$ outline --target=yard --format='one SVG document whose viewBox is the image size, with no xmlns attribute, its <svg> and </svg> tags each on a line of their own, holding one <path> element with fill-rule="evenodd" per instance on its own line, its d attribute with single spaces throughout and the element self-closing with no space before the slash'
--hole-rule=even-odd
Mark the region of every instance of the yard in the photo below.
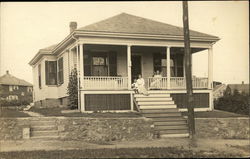
<svg viewBox="0 0 250 159">
<path fill-rule="evenodd" d="M 118 117 L 116 118 L 129 117 L 140 117 L 143 116 L 139 113 L 135 112 L 121 112 L 117 113 L 107 112 L 102 112 L 86 113 L 82 113 L 77 111 L 77 110 L 73 112 L 69 113 L 68 114 L 67 111 L 70 111 L 72 110 L 68 110 L 70 109 L 57 107 L 55 108 L 32 108 L 28 111 L 30 111 L 41 114 L 45 116 L 56 116 L 73 117 L 85 117 L 102 118 L 113 118 Z M 65 113 L 63 113 L 63 111 L 65 111 L 67 112 Z"/>
<path fill-rule="evenodd" d="M 146 148 L 119 148 L 113 149 L 109 148 L 99 149 L 95 149 L 73 150 L 63 150 L 43 151 L 45 150 L 37 151 L 24 151 L 8 152 L 4 152 L 0 153 L 0 158 L 9 159 L 38 159 L 42 158 L 51 159 L 69 159 L 92 158 L 135 158 L 133 157 L 140 158 L 216 158 L 220 158 L 246 157 L 239 153 L 232 153 L 222 152 L 215 150 L 206 151 L 202 150 L 197 151 L 180 148 L 172 147 L 148 147 Z"/>
<path fill-rule="evenodd" d="M 17 109 L 13 107 L 0 107 L 0 118 L 5 118 L 20 117 L 30 117 L 29 115 L 21 111 L 20 111 Z"/>
</svg>

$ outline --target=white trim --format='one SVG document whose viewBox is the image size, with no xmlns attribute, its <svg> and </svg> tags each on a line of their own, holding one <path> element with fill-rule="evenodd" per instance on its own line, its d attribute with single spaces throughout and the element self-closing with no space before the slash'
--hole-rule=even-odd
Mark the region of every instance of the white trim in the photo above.
<svg viewBox="0 0 250 159">
<path fill-rule="evenodd" d="M 80 111 L 83 112 L 85 111 L 85 96 L 84 92 L 82 92 L 80 93 L 81 99 L 80 103 L 81 101 L 81 104 Z"/>
<path fill-rule="evenodd" d="M 209 96 L 209 106 L 211 110 L 214 110 L 214 105 L 213 98 L 214 100 L 213 95 L 213 91 L 210 91 Z"/>
<path fill-rule="evenodd" d="M 138 111 L 124 110 L 97 110 L 104 113 L 108 112 L 117 113 L 131 112 L 135 112 L 135 113 Z M 82 111 L 82 113 L 93 113 L 96 111 Z"/>
<path fill-rule="evenodd" d="M 212 47 L 208 49 L 208 88 L 213 89 L 213 48 Z"/>
<path fill-rule="evenodd" d="M 134 105 L 133 100 L 134 96 L 133 98 L 133 92 L 131 92 L 130 95 L 130 101 L 131 111 L 134 111 Z"/>
<path fill-rule="evenodd" d="M 174 93 L 187 93 L 185 89 L 181 90 L 150 90 L 147 92 L 151 93 L 149 92 L 162 93 L 167 93 L 165 94 L 171 93 L 169 94 Z M 194 88 L 193 93 L 209 93 L 213 90 L 208 89 L 196 90 Z"/>
<path fill-rule="evenodd" d="M 170 47 L 167 47 L 166 50 L 166 55 L 167 61 L 166 59 L 167 63 L 167 89 L 170 89 L 171 88 L 170 81 L 171 75 L 170 70 L 171 72 L 170 60 L 171 62 L 170 57 Z"/>
<path fill-rule="evenodd" d="M 94 37 L 96 38 L 85 37 L 84 38 L 80 38 L 79 43 L 90 44 L 94 44 L 113 45 L 120 45 L 127 46 L 125 45 L 142 46 L 154 46 L 163 47 L 167 46 L 172 47 L 184 47 L 184 45 L 183 41 L 175 42 L 177 41 L 155 41 L 144 39 L 123 39 L 107 38 L 109 39 Z M 206 49 L 211 48 L 212 43 L 207 43 L 191 42 L 190 47 L 193 48 L 202 48 Z"/>
<path fill-rule="evenodd" d="M 120 91 L 116 90 L 118 91 L 114 90 L 109 90 L 111 91 L 107 90 L 80 90 L 80 91 L 85 93 L 83 94 L 125 94 L 123 93 L 127 94 L 131 94 L 130 93 L 134 91 L 132 90 L 118 90 Z"/>
<path fill-rule="evenodd" d="M 128 85 L 128 89 L 132 88 L 131 87 L 131 83 L 132 77 L 131 72 L 132 74 L 131 69 L 132 65 L 131 58 L 131 46 L 129 45 L 127 45 L 127 67 L 128 79 L 128 83 L 127 81 Z"/>
</svg>

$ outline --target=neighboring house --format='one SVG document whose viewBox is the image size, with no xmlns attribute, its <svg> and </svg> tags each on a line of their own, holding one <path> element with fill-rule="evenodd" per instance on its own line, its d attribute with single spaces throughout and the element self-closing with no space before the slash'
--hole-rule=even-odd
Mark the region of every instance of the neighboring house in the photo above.
<svg viewBox="0 0 250 159">
<path fill-rule="evenodd" d="M 0 95 L 1 105 L 15 101 L 17 103 L 23 104 L 27 104 L 32 102 L 33 91 L 33 87 L 31 83 L 27 82 L 26 81 L 15 77 L 10 74 L 9 71 L 6 71 L 6 74 L 0 77 Z"/>
<path fill-rule="evenodd" d="M 77 22 L 70 22 L 70 34 L 63 40 L 57 44 L 40 50 L 29 63 L 33 67 L 34 95 L 35 106 L 49 107 L 63 105 L 67 106 L 67 88 L 70 72 L 73 68 L 77 68 L 79 81 L 79 108 L 82 112 L 104 110 L 119 110 L 127 111 L 134 110 L 134 93 L 131 88 L 131 81 L 136 78 L 138 74 L 142 74 L 150 95 L 156 93 L 169 94 L 178 108 L 186 110 L 187 98 L 186 98 L 184 66 L 184 51 L 183 28 L 128 14 L 123 13 L 102 21 L 83 27 L 77 29 Z M 192 55 L 207 49 L 208 55 L 208 77 L 197 77 L 193 78 L 194 96 L 194 102 L 195 110 L 209 110 L 213 109 L 213 74 L 212 70 L 213 60 L 213 52 L 212 47 L 219 39 L 218 37 L 190 30 L 191 48 Z M 152 76 L 157 70 L 161 71 L 163 77 L 159 81 L 156 86 Z M 153 89 L 157 86 L 158 90 Z"/>
<path fill-rule="evenodd" d="M 223 96 L 225 91 L 227 87 L 227 85 L 225 84 L 219 84 L 221 85 L 216 85 L 213 89 L 213 96 L 215 100 Z"/>
<path fill-rule="evenodd" d="M 238 90 L 240 94 L 242 93 L 249 94 L 249 84 L 244 84 L 244 82 L 241 83 L 243 84 L 228 84 L 226 89 L 226 93 L 228 94 L 232 94 L 233 95 L 235 90 Z"/>
</svg>

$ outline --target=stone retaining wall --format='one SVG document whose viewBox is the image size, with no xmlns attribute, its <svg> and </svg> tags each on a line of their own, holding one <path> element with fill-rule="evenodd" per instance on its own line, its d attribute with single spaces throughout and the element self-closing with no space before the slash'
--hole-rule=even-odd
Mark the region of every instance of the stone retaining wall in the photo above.
<svg viewBox="0 0 250 159">
<path fill-rule="evenodd" d="M 94 118 L 72 117 L 42 117 L 47 120 L 55 121 L 55 125 L 58 127 L 58 131 L 59 139 L 64 140 L 72 140 L 95 141 L 104 141 L 127 140 L 129 141 L 145 139 L 151 139 L 153 136 L 153 124 L 151 120 L 144 118 Z M 28 127 L 32 127 L 30 122 L 36 118 L 34 117 L 29 117 L 27 118 L 0 118 L 0 140 L 18 140 L 22 139 L 23 128 Z M 40 116 L 39 120 L 43 120 Z"/>
<path fill-rule="evenodd" d="M 59 139 L 64 140 L 72 140 L 95 141 L 119 141 L 126 140 L 130 141 L 152 139 L 153 137 L 153 133 L 152 120 L 144 118 L 94 118 L 72 117 L 42 117 L 48 120 L 54 120 L 56 125 L 58 128 Z M 245 139 L 249 138 L 249 118 L 200 118 L 195 120 L 196 122 L 196 131 L 197 137 L 202 138 L 210 138 Z M 19 140 L 23 138 L 23 128 L 31 127 L 31 121 L 38 118 L 34 117 L 29 117 L 25 118 L 0 118 L 0 140 Z"/>
<path fill-rule="evenodd" d="M 195 119 L 196 131 L 196 133 L 197 137 L 208 138 L 214 138 L 233 139 L 245 139 L 249 138 L 249 132 L 250 134 L 249 127 L 249 118 L 243 117 L 245 118 L 199 118 Z"/>
</svg>

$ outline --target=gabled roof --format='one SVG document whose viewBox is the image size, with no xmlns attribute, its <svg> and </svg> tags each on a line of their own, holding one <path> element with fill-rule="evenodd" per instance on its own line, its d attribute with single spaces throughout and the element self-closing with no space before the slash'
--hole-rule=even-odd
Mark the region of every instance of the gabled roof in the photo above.
<svg viewBox="0 0 250 159">
<path fill-rule="evenodd" d="M 249 84 L 228 84 L 228 86 L 232 91 L 236 89 L 239 91 L 247 93 L 249 93 Z"/>
<path fill-rule="evenodd" d="M 87 31 L 104 32 L 121 33 L 142 34 L 161 35 L 182 36 L 183 36 L 183 28 L 168 24 L 136 16 L 125 13 L 120 14 L 112 17 L 93 24 L 77 29 L 79 31 Z M 219 39 L 218 37 L 211 35 L 195 31 L 190 30 L 190 37 L 202 37 Z"/>
<path fill-rule="evenodd" d="M 0 84 L 7 85 L 12 85 L 27 86 L 32 86 L 32 84 L 24 80 L 18 78 L 8 73 L 8 72 L 7 70 L 6 74 L 0 77 Z"/>
</svg>

